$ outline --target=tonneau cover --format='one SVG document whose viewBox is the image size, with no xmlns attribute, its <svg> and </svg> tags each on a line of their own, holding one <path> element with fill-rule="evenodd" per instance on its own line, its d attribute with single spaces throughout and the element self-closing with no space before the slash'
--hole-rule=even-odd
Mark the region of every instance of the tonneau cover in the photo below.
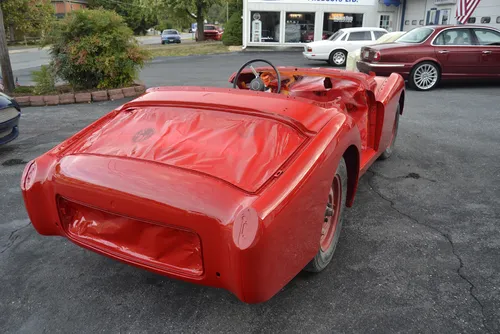
<svg viewBox="0 0 500 334">
<path fill-rule="evenodd" d="M 137 106 L 132 109 L 118 111 L 101 127 L 90 131 L 67 150 L 66 154 L 94 154 L 139 159 L 164 164 L 210 175 L 230 183 L 248 192 L 256 192 L 302 144 L 306 136 L 295 128 L 275 119 L 208 109 L 170 106 Z"/>
</svg>

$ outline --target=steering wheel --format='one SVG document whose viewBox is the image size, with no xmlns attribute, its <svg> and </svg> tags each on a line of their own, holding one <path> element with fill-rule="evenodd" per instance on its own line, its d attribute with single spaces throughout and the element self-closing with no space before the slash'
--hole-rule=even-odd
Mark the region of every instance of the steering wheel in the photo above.
<svg viewBox="0 0 500 334">
<path fill-rule="evenodd" d="M 237 88 L 238 79 L 241 73 L 246 67 L 250 65 L 250 69 L 251 69 L 255 77 L 250 84 L 250 90 L 257 91 L 264 91 L 267 87 L 262 79 L 259 74 L 251 64 L 258 62 L 263 62 L 271 66 L 275 72 L 277 76 L 278 85 L 276 93 L 279 93 L 281 89 L 281 79 L 280 74 L 277 68 L 273 64 L 266 60 L 262 59 L 254 59 L 249 61 L 242 65 L 242 66 L 238 71 L 233 82 L 233 88 Z"/>
</svg>

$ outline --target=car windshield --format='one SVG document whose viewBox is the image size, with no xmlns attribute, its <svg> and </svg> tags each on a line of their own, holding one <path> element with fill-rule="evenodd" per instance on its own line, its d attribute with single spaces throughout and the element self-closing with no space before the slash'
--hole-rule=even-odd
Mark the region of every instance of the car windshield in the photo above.
<svg viewBox="0 0 500 334">
<path fill-rule="evenodd" d="M 333 41 L 334 41 L 340 37 L 344 32 L 341 30 L 338 31 L 333 34 L 333 35 L 328 38 L 328 40 Z"/>
<path fill-rule="evenodd" d="M 207 25 L 203 27 L 205 28 L 203 29 L 208 30 L 216 30 L 215 26 L 209 25 Z"/>
<path fill-rule="evenodd" d="M 164 30 L 162 34 L 165 35 L 177 35 L 177 31 L 175 30 Z"/>
<path fill-rule="evenodd" d="M 426 28 L 422 27 L 423 28 L 416 28 L 412 30 L 405 34 L 395 41 L 397 43 L 420 43 L 426 40 L 428 37 L 433 31 L 434 30 L 430 28 Z"/>
</svg>

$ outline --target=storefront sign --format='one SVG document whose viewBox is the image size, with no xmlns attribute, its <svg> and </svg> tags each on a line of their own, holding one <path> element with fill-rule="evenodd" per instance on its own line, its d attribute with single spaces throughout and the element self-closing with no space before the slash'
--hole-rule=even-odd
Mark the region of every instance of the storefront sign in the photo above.
<svg viewBox="0 0 500 334">
<path fill-rule="evenodd" d="M 377 0 L 246 0 L 250 3 L 279 3 L 302 4 L 306 3 L 313 4 L 321 4 L 330 5 L 334 4 L 345 5 L 362 5 L 371 6 L 375 4 Z M 439 0 L 434 0 L 437 1 Z"/>
<path fill-rule="evenodd" d="M 437 5 L 441 5 L 456 4 L 456 0 L 434 0 L 434 4 Z"/>
<path fill-rule="evenodd" d="M 328 20 L 336 22 L 341 22 L 352 23 L 353 21 L 353 17 L 351 16 L 345 15 L 342 13 L 331 13 L 328 18 Z"/>
</svg>

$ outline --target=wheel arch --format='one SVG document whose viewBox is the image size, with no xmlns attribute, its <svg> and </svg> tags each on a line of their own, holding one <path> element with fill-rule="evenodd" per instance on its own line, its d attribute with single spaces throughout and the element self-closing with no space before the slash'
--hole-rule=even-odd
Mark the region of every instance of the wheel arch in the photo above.
<svg viewBox="0 0 500 334">
<path fill-rule="evenodd" d="M 348 185 L 346 205 L 347 207 L 351 207 L 353 205 L 358 183 L 359 173 L 360 167 L 360 157 L 358 148 L 354 145 L 350 145 L 345 151 L 342 156 L 346 164 L 348 177 L 347 181 Z"/>
<path fill-rule="evenodd" d="M 405 90 L 403 89 L 400 96 L 399 100 L 400 110 L 400 115 L 404 114 L 403 113 L 405 101 Z"/>
</svg>

